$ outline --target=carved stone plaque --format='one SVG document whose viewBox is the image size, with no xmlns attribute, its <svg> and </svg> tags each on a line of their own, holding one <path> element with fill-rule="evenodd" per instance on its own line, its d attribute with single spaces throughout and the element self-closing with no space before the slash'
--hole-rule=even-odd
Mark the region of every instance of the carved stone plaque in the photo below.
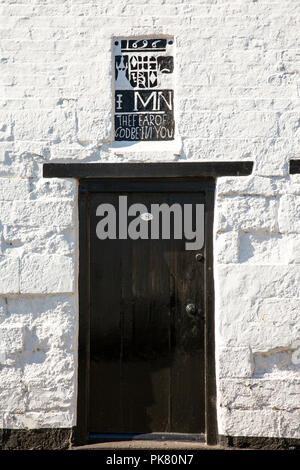
<svg viewBox="0 0 300 470">
<path fill-rule="evenodd" d="M 174 64 L 173 53 L 173 39 L 168 38 L 140 39 L 115 39 L 114 44 L 115 70 L 115 141 L 156 141 L 173 140 L 175 127 L 174 122 L 174 101 L 173 78 Z"/>
</svg>

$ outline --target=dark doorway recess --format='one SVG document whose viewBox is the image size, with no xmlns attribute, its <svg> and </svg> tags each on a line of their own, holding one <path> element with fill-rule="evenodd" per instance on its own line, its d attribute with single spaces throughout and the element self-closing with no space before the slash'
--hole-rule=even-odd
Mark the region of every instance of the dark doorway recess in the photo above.
<svg viewBox="0 0 300 470">
<path fill-rule="evenodd" d="M 154 439 L 178 438 L 185 440 L 202 440 L 204 435 L 208 444 L 217 443 L 214 323 L 213 246 L 213 225 L 215 182 L 217 176 L 249 175 L 252 170 L 252 162 L 222 162 L 218 163 L 100 164 L 44 164 L 44 177 L 74 177 L 79 179 L 79 346 L 77 425 L 75 431 L 75 443 L 83 443 L 89 440 L 130 439 L 153 436 Z M 184 211 L 187 205 L 204 206 L 204 245 L 199 249 L 186 250 L 185 239 L 172 236 L 167 239 L 163 237 L 134 240 L 130 238 L 99 239 L 95 234 L 98 221 L 97 208 L 102 204 L 110 204 L 118 209 L 119 196 L 126 196 L 128 205 L 143 204 L 151 211 L 152 204 L 178 205 Z"/>
</svg>

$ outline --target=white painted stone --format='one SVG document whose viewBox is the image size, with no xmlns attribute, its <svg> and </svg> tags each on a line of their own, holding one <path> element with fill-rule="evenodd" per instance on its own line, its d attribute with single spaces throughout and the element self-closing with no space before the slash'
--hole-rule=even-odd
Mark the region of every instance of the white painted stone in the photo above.
<svg viewBox="0 0 300 470">
<path fill-rule="evenodd" d="M 239 259 L 239 253 L 240 235 L 238 230 L 231 230 L 233 231 L 217 233 L 215 243 L 215 254 L 217 262 L 221 264 L 233 263 L 237 263 Z"/>
<path fill-rule="evenodd" d="M 300 264 L 300 251 L 299 238 L 298 234 L 272 233 L 265 231 L 257 232 L 241 232 L 239 240 L 239 254 L 238 258 L 240 263 L 263 264 L 276 265 L 280 264 L 284 265 L 289 264 Z"/>
<path fill-rule="evenodd" d="M 294 342 L 299 339 L 300 276 L 299 219 L 300 175 L 288 175 L 289 159 L 300 158 L 299 112 L 300 98 L 299 61 L 299 0 L 271 1 L 217 0 L 213 1 L 165 0 L 83 2 L 4 0 L 0 7 L 3 28 L 0 32 L 1 47 L 0 138 L 0 329 L 24 329 L 24 346 L 5 358 L 12 363 L 0 367 L 0 428 L 68 427 L 76 424 L 77 316 L 77 268 L 73 260 L 77 258 L 77 190 L 75 180 L 41 178 L 44 162 L 71 162 L 240 161 L 254 160 L 253 176 L 220 178 L 217 183 L 214 240 L 218 406 L 218 430 L 220 434 L 258 436 L 299 437 L 299 370 L 289 362 Z M 173 146 L 149 145 L 114 148 L 112 141 L 113 80 L 112 41 L 113 36 L 147 36 L 166 34 L 175 36 L 175 115 L 177 139 Z M 251 378 L 250 349 L 253 355 L 253 374 Z"/>
<path fill-rule="evenodd" d="M 73 200 L 76 195 L 76 181 L 73 179 L 60 179 L 56 178 L 50 179 L 45 178 L 41 179 L 30 180 L 30 199 L 38 199 L 42 198 L 48 199 L 52 197 L 55 198 L 69 198 Z"/>
<path fill-rule="evenodd" d="M 286 237 L 278 233 L 273 233 L 262 231 L 264 232 L 244 232 L 241 236 L 239 243 L 240 243 L 239 258 L 240 263 L 263 264 L 268 264 L 272 265 L 281 264 L 286 264 L 287 260 L 287 246 Z"/>
<path fill-rule="evenodd" d="M 8 141 L 12 140 L 12 121 L 11 114 L 6 112 L 1 111 L 0 116 L 0 141 Z"/>
<path fill-rule="evenodd" d="M 25 255 L 20 264 L 20 292 L 23 293 L 61 293 L 73 292 L 74 288 L 74 260 L 70 257 L 58 255 L 44 255 L 33 254 L 29 255 Z"/>
<path fill-rule="evenodd" d="M 72 390 L 65 390 L 63 386 L 55 386 L 52 388 L 42 388 L 39 383 L 36 388 L 34 387 L 30 387 L 28 392 L 27 399 L 27 406 L 30 410 L 35 411 L 40 411 L 44 410 L 46 413 L 49 409 L 49 403 L 51 403 L 52 408 L 62 411 L 69 408 L 73 406 L 72 398 L 73 398 Z"/>
<path fill-rule="evenodd" d="M 36 254 L 48 254 L 73 255 L 75 251 L 75 236 L 74 231 L 63 227 L 35 227 L 15 225 L 5 225 L 3 228 L 3 237 L 2 250 L 7 255 L 9 254 L 16 257 L 21 257 L 25 254 L 35 253 Z"/>
<path fill-rule="evenodd" d="M 0 326 L 0 341 L 1 341 L 0 345 L 1 351 L 6 353 L 11 354 L 22 351 L 24 344 L 24 329 L 22 325 L 18 326 Z"/>
<path fill-rule="evenodd" d="M 19 292 L 19 278 L 20 274 L 19 269 L 19 260 L 11 257 L 0 256 L 0 294 L 13 294 Z"/>
<path fill-rule="evenodd" d="M 241 121 L 240 115 L 234 113 L 229 116 L 228 114 L 222 114 L 222 111 L 215 115 L 194 115 L 193 121 L 180 121 L 179 126 L 179 133 L 183 138 L 190 137 L 210 138 L 214 136 L 218 138 L 229 137 L 235 134 L 237 138 L 245 138 L 247 137 L 254 138 L 266 136 L 275 138 L 277 130 L 277 119 L 275 113 L 249 112 L 244 114 L 244 121 Z"/>
<path fill-rule="evenodd" d="M 298 363 L 292 360 L 293 358 L 292 354 L 294 350 L 294 342 L 288 347 L 275 348 L 264 352 L 257 352 L 253 354 L 254 368 L 253 377 L 283 377 L 285 376 L 291 379 L 297 374 L 299 377 L 300 368 Z M 300 334 L 299 330 L 297 334 Z"/>
<path fill-rule="evenodd" d="M 277 219 L 278 203 L 277 198 L 268 198 L 257 196 L 246 196 L 242 197 L 228 197 L 216 199 L 216 226 L 218 231 L 222 231 L 236 229 L 240 229 L 246 231 L 267 230 L 273 232 L 278 231 Z"/>
<path fill-rule="evenodd" d="M 280 411 L 265 408 L 254 410 L 250 408 L 246 410 L 241 409 L 223 408 L 219 408 L 218 413 L 218 421 L 220 434 L 234 436 L 246 436 L 265 437 L 267 432 L 268 437 L 282 437 L 280 424 L 281 420 L 281 415 Z"/>
<path fill-rule="evenodd" d="M 275 328 L 278 323 L 283 324 L 286 322 L 286 318 L 288 315 L 289 320 L 292 324 L 297 325 L 299 315 L 300 303 L 300 298 L 291 298 L 269 297 L 271 298 L 262 299 L 259 303 L 259 307 L 257 313 L 257 318 L 260 318 L 264 321 L 274 325 Z"/>
<path fill-rule="evenodd" d="M 68 145 L 59 143 L 52 146 L 51 145 L 50 156 L 51 161 L 56 161 L 68 163 L 69 162 L 81 162 L 92 160 L 101 160 L 103 156 L 107 154 L 107 152 L 105 149 L 105 145 L 99 145 L 96 149 L 94 144 L 87 144 L 81 145 L 77 142 L 72 145 Z"/>
<path fill-rule="evenodd" d="M 291 411 L 298 407 L 300 396 L 300 385 L 299 378 L 291 377 L 288 381 L 283 375 L 281 378 L 263 379 L 251 379 L 247 380 L 235 379 L 221 379 L 219 385 L 219 393 L 222 398 L 219 406 L 237 409 L 253 409 L 270 408 Z"/>
<path fill-rule="evenodd" d="M 58 428 L 62 427 L 71 428 L 75 423 L 75 415 L 73 410 L 51 410 L 51 409 L 46 412 L 43 410 L 30 412 L 20 413 L 3 413 L 3 427 L 10 429 L 24 429 L 47 428 Z"/>
<path fill-rule="evenodd" d="M 19 111 L 16 115 L 14 126 L 14 136 L 16 140 L 23 141 L 34 140 L 51 142 L 52 141 L 61 140 L 67 142 L 69 142 L 73 140 L 75 136 L 75 116 L 72 111 L 56 110 L 45 110 L 29 111 Z"/>
<path fill-rule="evenodd" d="M 234 347 L 242 347 L 246 345 L 250 345 L 253 351 L 268 351 L 273 349 L 275 344 L 279 348 L 283 348 L 290 347 L 299 337 L 300 333 L 299 328 L 295 328 L 294 324 L 279 324 L 275 327 L 272 323 L 267 325 L 264 321 L 256 322 L 249 322 L 246 324 L 240 321 L 233 324 L 225 323 L 220 319 L 218 318 L 219 327 L 217 332 L 220 345 L 226 345 Z"/>
<path fill-rule="evenodd" d="M 25 201 L 3 201 L 1 204 L 1 216 L 2 222 L 9 225 L 12 224 L 36 227 L 51 226 L 51 227 L 56 226 L 64 227 L 73 226 L 74 220 L 73 216 L 74 210 L 74 206 L 72 202 L 68 200 L 52 200 L 50 201 L 39 200 Z"/>
<path fill-rule="evenodd" d="M 29 194 L 29 180 L 21 178 L 0 178 L 0 201 L 9 201 L 18 199 L 23 200 L 28 198 Z"/>
<path fill-rule="evenodd" d="M 276 180 L 269 177 L 251 176 L 247 177 L 238 177 L 240 178 L 232 177 L 224 177 L 218 178 L 217 183 L 217 192 L 219 196 L 242 196 L 258 196 L 273 197 L 279 194 L 282 194 L 286 189 L 282 186 L 288 181 L 284 179 L 281 185 L 282 180 Z"/>
<path fill-rule="evenodd" d="M 4 163 L 0 165 L 0 177 L 8 177 L 31 178 L 42 174 L 42 170 L 41 165 L 43 161 L 43 148 L 40 144 L 38 150 L 32 150 L 38 146 L 32 143 L 32 149 L 28 150 L 23 150 L 28 148 L 28 142 L 22 142 L 21 145 L 10 145 L 10 148 L 5 150 L 5 158 Z"/>
<path fill-rule="evenodd" d="M 296 175 L 290 175 L 289 180 L 288 178 L 288 183 L 289 184 L 285 185 L 285 192 L 289 194 L 300 195 L 300 175 L 298 174 L 294 174 Z"/>
<path fill-rule="evenodd" d="M 43 296 L 45 295 L 37 296 L 16 296 L 7 298 L 7 312 L 9 319 L 17 320 L 23 315 L 26 320 L 26 325 L 30 326 L 32 321 L 38 320 L 42 323 L 44 318 L 50 318 L 60 316 L 73 325 L 76 319 L 76 303 L 73 295 L 59 295 Z"/>
<path fill-rule="evenodd" d="M 1 364 L 0 369 L 0 413 L 6 412 L 17 413 L 24 413 L 26 409 L 26 404 L 24 399 L 24 395 L 26 388 L 22 382 L 22 376 L 21 369 L 19 368 L 6 367 Z M 1 349 L 1 343 L 0 346 Z"/>
<path fill-rule="evenodd" d="M 30 421 L 31 412 L 35 412 L 34 417 L 38 416 L 38 421 L 42 427 L 52 426 L 56 422 L 59 428 L 64 422 L 67 427 L 71 421 L 74 425 L 74 415 L 76 395 L 75 391 L 76 371 L 73 366 L 77 352 L 77 331 L 76 304 L 72 296 L 59 295 L 50 297 L 42 296 L 9 298 L 7 304 L 7 314 L 5 322 L 0 328 L 4 333 L 7 343 L 14 346 L 15 350 L 10 352 L 10 357 L 18 355 L 18 368 L 0 368 L 0 409 L 6 412 L 5 417 L 6 427 L 34 427 L 35 417 Z M 23 343 L 20 339 L 11 342 L 12 338 L 5 333 L 9 332 L 17 334 L 20 328 L 14 325 L 21 318 L 23 318 L 23 325 L 27 328 Z M 10 400 L 6 399 L 9 389 L 16 388 Z M 60 413 L 64 420 L 60 424 L 52 419 L 57 420 Z M 44 409 L 44 421 L 42 418 Z M 50 409 L 51 414 L 47 415 Z"/>
<path fill-rule="evenodd" d="M 216 267 L 217 275 L 217 282 L 218 294 L 222 287 L 222 296 L 219 297 L 223 304 L 232 296 L 243 299 L 254 299 L 274 297 L 285 298 L 300 297 L 299 285 L 300 277 L 300 267 L 296 265 L 292 266 L 247 265 L 237 264 L 238 265 L 223 266 L 221 265 Z"/>
<path fill-rule="evenodd" d="M 71 397 L 70 400 L 73 403 L 76 397 L 74 390 L 76 376 L 73 365 L 76 355 L 75 353 L 68 353 L 63 350 L 56 349 L 52 351 L 34 351 L 29 354 L 24 362 L 24 369 L 23 378 L 24 382 L 31 390 L 34 394 L 34 388 L 38 396 L 38 390 L 46 389 L 52 387 L 62 388 L 66 387 L 65 393 Z M 53 370 L 53 374 L 47 376 L 48 370 Z"/>
<path fill-rule="evenodd" d="M 219 377 L 226 377 L 230 378 L 237 377 L 251 377 L 253 373 L 253 364 L 252 353 L 249 347 L 231 348 L 221 347 L 217 352 L 219 375 Z"/>
<path fill-rule="evenodd" d="M 0 365 L 6 365 L 10 366 L 16 364 L 18 361 L 18 353 L 22 352 L 24 348 L 24 333 L 25 333 L 23 325 L 6 326 L 0 325 Z"/>
<path fill-rule="evenodd" d="M 10 143 L 4 142 L 0 142 L 0 162 L 2 167 L 5 161 L 7 153 L 7 151 L 11 150 L 12 146 Z M 0 173 L 1 175 L 1 171 L 0 169 Z"/>
<path fill-rule="evenodd" d="M 283 195 L 280 200 L 279 211 L 278 215 L 279 227 L 280 232 L 285 233 L 300 233 L 300 195 Z"/>
<path fill-rule="evenodd" d="M 4 320 L 7 314 L 7 301 L 4 297 L 0 297 L 0 322 Z"/>
<path fill-rule="evenodd" d="M 292 438 L 299 439 L 299 431 L 300 413 L 299 406 L 292 409 L 294 410 L 286 411 L 284 410 L 280 412 L 280 435 L 283 436 L 289 436 Z"/>
<path fill-rule="evenodd" d="M 78 138 L 79 142 L 83 144 L 92 143 L 96 143 L 104 141 L 111 137 L 112 131 L 112 119 L 111 110 L 107 110 L 101 113 L 98 118 L 90 113 L 91 112 L 81 111 L 78 117 Z"/>
</svg>

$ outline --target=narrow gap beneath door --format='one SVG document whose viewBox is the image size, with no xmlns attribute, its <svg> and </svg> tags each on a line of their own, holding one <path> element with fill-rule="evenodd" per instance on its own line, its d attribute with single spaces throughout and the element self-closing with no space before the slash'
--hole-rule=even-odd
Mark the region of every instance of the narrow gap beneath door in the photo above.
<svg viewBox="0 0 300 470">
<path fill-rule="evenodd" d="M 198 434 L 176 433 L 166 433 L 154 432 L 152 433 L 89 433 L 89 441 L 104 441 L 127 440 L 141 440 L 164 441 L 171 441 L 200 442 L 205 443 L 206 439 L 205 434 Z"/>
</svg>

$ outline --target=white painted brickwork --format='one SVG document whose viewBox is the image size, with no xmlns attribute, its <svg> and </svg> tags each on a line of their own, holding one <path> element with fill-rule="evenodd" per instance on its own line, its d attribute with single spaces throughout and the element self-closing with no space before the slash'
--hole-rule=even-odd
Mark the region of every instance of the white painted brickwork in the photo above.
<svg viewBox="0 0 300 470">
<path fill-rule="evenodd" d="M 77 254 L 76 183 L 72 180 L 44 180 L 40 175 L 43 162 L 231 160 L 255 160 L 255 169 L 252 177 L 218 179 L 214 242 L 215 256 L 218 424 L 219 434 L 300 438 L 300 366 L 291 361 L 300 337 L 300 176 L 288 176 L 288 160 L 299 156 L 300 118 L 300 0 L 100 0 L 0 0 L 0 42 L 1 46 L 0 105 L 0 428 L 70 427 L 76 423 L 76 384 L 78 319 L 77 296 Z M 175 81 L 177 141 L 172 144 L 132 146 L 138 150 L 125 151 L 112 148 L 112 36 L 155 35 L 167 34 L 175 37 L 176 76 Z"/>
</svg>

